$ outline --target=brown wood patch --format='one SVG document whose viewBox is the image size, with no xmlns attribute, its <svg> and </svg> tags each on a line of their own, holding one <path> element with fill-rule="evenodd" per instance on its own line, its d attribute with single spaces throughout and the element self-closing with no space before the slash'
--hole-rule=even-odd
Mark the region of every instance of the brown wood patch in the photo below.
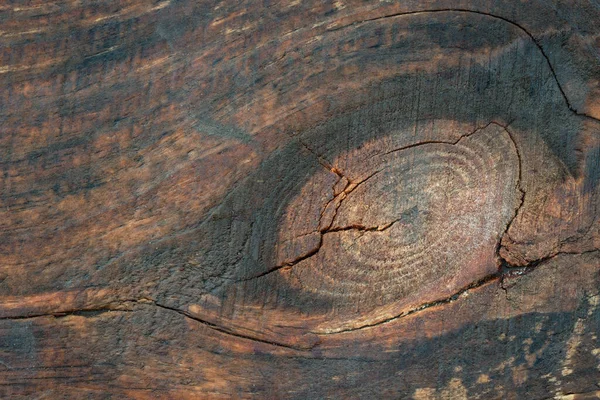
<svg viewBox="0 0 600 400">
<path fill-rule="evenodd" d="M 483 1 L 473 4 L 458 1 L 214 2 L 130 1 L 0 3 L 0 398 L 186 399 L 229 398 L 600 399 L 600 121 L 599 4 L 574 0 L 559 4 Z"/>
</svg>

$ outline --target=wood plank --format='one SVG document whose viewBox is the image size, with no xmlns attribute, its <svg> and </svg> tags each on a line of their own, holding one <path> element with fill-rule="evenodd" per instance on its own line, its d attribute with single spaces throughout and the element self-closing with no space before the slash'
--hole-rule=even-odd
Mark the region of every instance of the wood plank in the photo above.
<svg viewBox="0 0 600 400">
<path fill-rule="evenodd" d="M 8 3 L 0 5 L 0 309 L 0 398 L 28 398 L 262 398 L 575 399 L 600 398 L 600 85 L 600 5 L 576 0 L 559 4 L 443 0 L 395 2 L 357 1 L 205 2 L 129 1 Z"/>
</svg>

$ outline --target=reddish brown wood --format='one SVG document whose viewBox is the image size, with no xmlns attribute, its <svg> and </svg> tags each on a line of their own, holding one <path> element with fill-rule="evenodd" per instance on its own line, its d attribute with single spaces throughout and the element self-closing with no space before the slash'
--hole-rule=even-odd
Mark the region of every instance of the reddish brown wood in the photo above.
<svg viewBox="0 0 600 400">
<path fill-rule="evenodd" d="M 0 3 L 0 364 L 0 398 L 112 398 L 151 399 L 245 398 L 580 399 L 600 398 L 600 226 L 598 219 L 600 200 L 600 6 L 594 2 L 414 1 L 151 2 L 131 1 Z"/>
</svg>

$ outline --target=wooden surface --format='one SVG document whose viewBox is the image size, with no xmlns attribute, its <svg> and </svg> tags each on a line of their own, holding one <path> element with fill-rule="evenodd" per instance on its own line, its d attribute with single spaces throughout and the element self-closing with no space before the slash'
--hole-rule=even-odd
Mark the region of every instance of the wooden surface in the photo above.
<svg viewBox="0 0 600 400">
<path fill-rule="evenodd" d="M 0 397 L 13 399 L 394 398 L 433 399 L 600 399 L 600 5 L 595 1 L 334 1 L 31 1 L 0 2 Z"/>
</svg>

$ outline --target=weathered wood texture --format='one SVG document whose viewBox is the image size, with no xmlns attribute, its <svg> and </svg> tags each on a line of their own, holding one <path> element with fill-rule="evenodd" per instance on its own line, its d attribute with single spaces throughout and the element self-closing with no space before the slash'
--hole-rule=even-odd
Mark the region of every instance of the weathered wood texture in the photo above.
<svg viewBox="0 0 600 400">
<path fill-rule="evenodd" d="M 0 398 L 147 399 L 251 398 L 584 399 L 600 397 L 600 5 L 595 1 L 297 1 L 46 1 L 0 2 Z"/>
</svg>

